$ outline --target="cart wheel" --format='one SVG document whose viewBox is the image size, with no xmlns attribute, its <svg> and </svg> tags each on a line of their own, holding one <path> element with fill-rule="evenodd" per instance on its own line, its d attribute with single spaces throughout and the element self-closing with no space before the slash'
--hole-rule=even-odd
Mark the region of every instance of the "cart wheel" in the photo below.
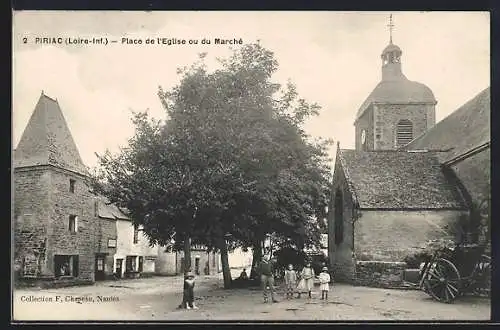
<svg viewBox="0 0 500 330">
<path fill-rule="evenodd" d="M 452 262 L 442 258 L 439 258 L 432 262 L 427 272 L 424 280 L 426 292 L 427 292 L 435 299 L 441 302 L 451 303 L 456 297 L 460 295 L 461 287 L 461 280 L 459 272 Z"/>
</svg>

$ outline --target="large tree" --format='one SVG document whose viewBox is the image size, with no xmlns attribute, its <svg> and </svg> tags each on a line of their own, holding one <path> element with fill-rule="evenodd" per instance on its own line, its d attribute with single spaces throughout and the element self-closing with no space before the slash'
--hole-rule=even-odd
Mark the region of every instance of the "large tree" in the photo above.
<svg viewBox="0 0 500 330">
<path fill-rule="evenodd" d="M 145 113 L 135 114 L 136 133 L 129 141 L 128 146 L 115 155 L 108 152 L 100 157 L 100 167 L 95 177 L 95 187 L 111 201 L 128 209 L 135 224 L 142 225 L 152 244 L 167 244 L 173 237 L 176 244 L 175 249 L 184 249 L 189 264 L 189 244 L 191 240 L 221 252 L 225 287 L 229 287 L 231 280 L 227 256 L 228 250 L 236 246 L 252 247 L 258 254 L 266 234 L 273 233 L 293 239 L 301 246 L 318 244 L 322 221 L 326 204 L 329 171 L 327 165 L 326 140 L 311 141 L 302 127 L 307 118 L 318 113 L 319 107 L 299 98 L 294 85 L 289 83 L 283 88 L 270 80 L 278 65 L 273 54 L 256 43 L 237 49 L 227 60 L 220 60 L 221 68 L 209 73 L 203 61 L 204 55 L 190 67 L 178 71 L 181 75 L 180 83 L 168 92 L 160 88 L 158 94 L 167 112 L 166 123 L 153 120 Z"/>
</svg>

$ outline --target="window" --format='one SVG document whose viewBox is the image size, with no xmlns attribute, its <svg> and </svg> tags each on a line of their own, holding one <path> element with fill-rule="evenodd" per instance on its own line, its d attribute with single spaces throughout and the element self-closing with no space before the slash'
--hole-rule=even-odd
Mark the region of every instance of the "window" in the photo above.
<svg viewBox="0 0 500 330">
<path fill-rule="evenodd" d="M 396 146 L 402 146 L 408 144 L 413 138 L 413 126 L 411 121 L 404 119 L 405 120 L 400 120 L 397 125 L 396 138 Z"/>
<path fill-rule="evenodd" d="M 134 244 L 137 244 L 139 240 L 138 234 L 139 232 L 139 228 L 138 230 L 137 226 L 134 226 L 133 241 Z"/>
<path fill-rule="evenodd" d="M 104 271 L 104 259 L 102 258 L 97 258 L 97 270 L 100 271 Z"/>
<path fill-rule="evenodd" d="M 70 187 L 69 189 L 71 193 L 74 193 L 75 191 L 75 181 L 74 179 L 70 179 Z"/>
<path fill-rule="evenodd" d="M 56 278 L 58 277 L 67 276 L 76 277 L 78 276 L 79 266 L 78 259 L 78 255 L 54 255 L 54 271 Z"/>
<path fill-rule="evenodd" d="M 126 259 L 126 272 L 131 272 L 136 271 L 136 261 L 137 257 L 135 256 L 127 256 Z"/>
<path fill-rule="evenodd" d="M 78 230 L 78 217 L 75 215 L 70 215 L 69 218 L 69 231 L 72 233 L 76 233 Z"/>
<path fill-rule="evenodd" d="M 334 226 L 335 244 L 338 245 L 343 242 L 343 234 L 344 229 L 343 224 L 343 201 L 342 192 L 338 189 L 335 195 L 335 203 L 334 222 Z"/>
</svg>

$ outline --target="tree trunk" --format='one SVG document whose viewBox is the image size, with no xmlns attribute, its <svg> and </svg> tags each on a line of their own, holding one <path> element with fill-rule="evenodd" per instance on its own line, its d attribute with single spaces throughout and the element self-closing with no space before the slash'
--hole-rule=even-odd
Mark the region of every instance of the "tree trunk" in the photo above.
<svg viewBox="0 0 500 330">
<path fill-rule="evenodd" d="M 184 273 L 183 275 L 187 274 L 187 272 L 191 270 L 191 238 L 187 233 L 184 239 L 184 248 L 183 246 L 184 254 Z M 185 294 L 186 292 L 182 289 L 183 295 L 182 301 L 178 308 L 185 308 L 187 300 L 187 298 Z M 182 286 L 180 287 L 183 287 L 183 283 Z"/>
<path fill-rule="evenodd" d="M 222 238 L 219 239 L 219 247 L 221 255 L 221 260 L 223 273 L 224 285 L 224 289 L 228 289 L 231 288 L 231 284 L 232 280 L 229 264 L 228 259 L 228 254 L 227 245 L 225 240 L 223 236 Z"/>
<path fill-rule="evenodd" d="M 257 264 L 261 261 L 262 257 L 262 245 L 260 241 L 259 243 L 252 247 L 253 256 L 252 261 L 252 268 L 250 274 L 250 278 L 256 278 L 258 274 L 257 275 L 256 268 Z"/>
<path fill-rule="evenodd" d="M 191 270 L 191 237 L 188 235 L 186 235 L 184 242 L 184 273 L 186 273 Z"/>
</svg>

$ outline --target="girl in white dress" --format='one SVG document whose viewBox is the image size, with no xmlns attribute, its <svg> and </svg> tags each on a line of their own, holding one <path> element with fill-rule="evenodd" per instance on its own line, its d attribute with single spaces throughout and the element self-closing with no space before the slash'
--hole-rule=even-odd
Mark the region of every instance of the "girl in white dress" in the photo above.
<svg viewBox="0 0 500 330">
<path fill-rule="evenodd" d="M 305 267 L 303 268 L 301 273 L 300 276 L 301 279 L 298 286 L 298 297 L 296 298 L 300 298 L 302 292 L 307 292 L 310 299 L 311 297 L 312 299 L 312 290 L 314 286 L 314 282 L 315 274 L 310 262 L 307 262 Z"/>
<path fill-rule="evenodd" d="M 327 300 L 328 298 L 329 284 L 331 279 L 329 274 L 328 272 L 328 268 L 323 266 L 322 271 L 319 275 L 320 287 L 322 294 L 321 300 L 322 299 L 323 301 L 323 299 Z"/>
</svg>

